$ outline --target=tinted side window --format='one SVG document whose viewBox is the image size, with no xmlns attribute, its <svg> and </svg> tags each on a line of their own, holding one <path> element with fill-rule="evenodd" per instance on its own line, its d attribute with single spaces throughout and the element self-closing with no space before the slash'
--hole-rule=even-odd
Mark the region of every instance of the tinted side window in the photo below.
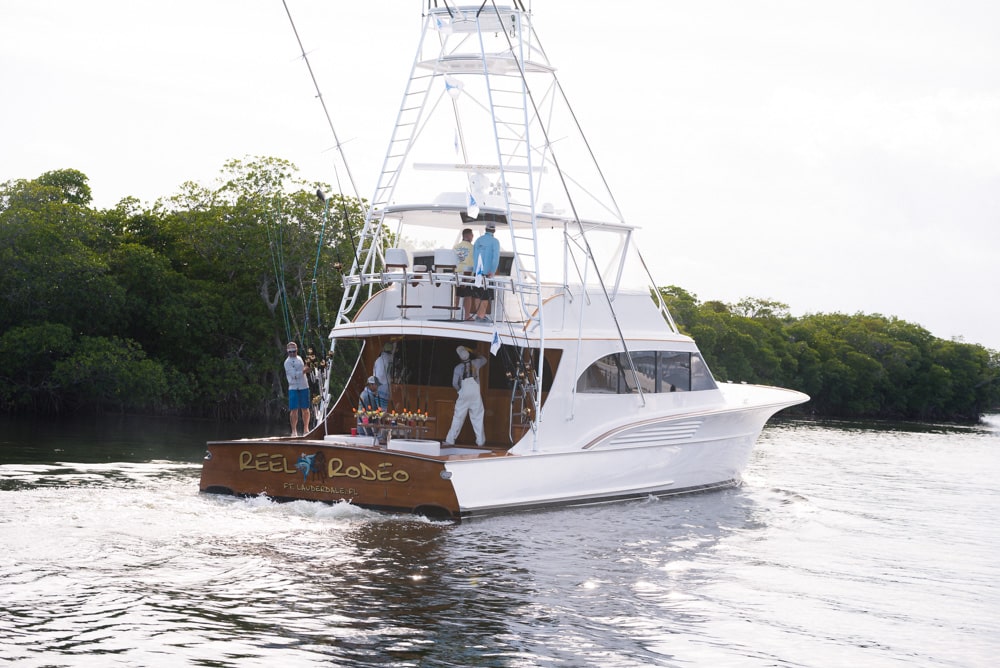
<svg viewBox="0 0 1000 668">
<path fill-rule="evenodd" d="M 684 352 L 662 351 L 633 351 L 631 355 L 636 374 L 632 370 L 625 352 L 603 357 L 591 364 L 578 380 L 577 393 L 607 393 L 628 394 L 637 392 L 637 382 L 643 393 L 669 392 L 716 389 L 716 385 L 707 366 L 700 355 Z"/>
<path fill-rule="evenodd" d="M 637 375 L 640 388 L 645 393 L 654 393 L 658 391 L 657 384 L 657 353 L 653 351 L 632 352 L 632 361 Z M 635 378 L 631 370 L 628 366 L 627 360 L 623 353 L 622 358 L 624 376 L 630 380 L 630 384 L 635 384 Z"/>
<path fill-rule="evenodd" d="M 691 354 L 691 390 L 706 390 L 717 389 L 717 385 L 710 371 L 700 355 L 696 354 Z"/>
<path fill-rule="evenodd" d="M 599 359 L 590 365 L 578 380 L 577 392 L 586 393 L 606 393 L 615 394 L 619 392 L 619 376 L 617 355 L 611 355 Z"/>
<path fill-rule="evenodd" d="M 691 354 L 680 352 L 660 352 L 660 370 L 661 392 L 686 391 L 691 390 L 691 373 L 690 364 Z"/>
</svg>

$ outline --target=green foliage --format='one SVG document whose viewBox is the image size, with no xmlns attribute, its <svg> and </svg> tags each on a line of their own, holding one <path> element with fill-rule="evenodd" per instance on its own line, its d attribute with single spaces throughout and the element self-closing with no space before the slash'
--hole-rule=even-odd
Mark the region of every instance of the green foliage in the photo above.
<svg viewBox="0 0 1000 668">
<path fill-rule="evenodd" d="M 1000 406 L 1000 355 L 981 346 L 938 339 L 919 326 L 877 314 L 814 314 L 792 319 L 785 303 L 747 298 L 732 306 L 716 301 L 700 303 L 694 295 L 674 285 L 660 290 L 683 332 L 693 335 L 717 378 L 728 381 L 780 385 L 808 393 L 812 400 L 798 409 L 826 416 L 965 421 L 976 421 L 982 413 Z"/>
<path fill-rule="evenodd" d="M 71 169 L 65 169 L 47 172 L 38 177 L 35 182 L 43 186 L 48 186 L 60 191 L 64 202 L 84 206 L 89 205 L 92 198 L 91 189 L 87 183 L 88 177 L 81 172 Z"/>
<path fill-rule="evenodd" d="M 162 399 L 168 395 L 167 375 L 162 365 L 148 358 L 136 342 L 115 337 L 108 338 L 83 336 L 79 339 L 69 356 L 55 363 L 52 378 L 57 383 L 67 404 L 74 410 L 156 411 Z"/>
<path fill-rule="evenodd" d="M 37 181 L 16 181 L 0 188 L 0 265 L 0 331 L 18 325 L 60 321 L 76 331 L 95 329 L 95 333 L 110 334 L 118 320 L 124 295 L 121 288 L 109 273 L 103 250 L 108 240 L 98 222 L 100 216 L 76 201 L 89 199 L 89 189 L 86 196 L 65 192 L 66 185 L 48 185 L 56 175 L 72 174 L 72 169 L 61 172 L 49 172 Z"/>
<path fill-rule="evenodd" d="M 324 357 L 329 329 L 342 297 L 341 270 L 351 264 L 363 219 L 361 202 L 335 194 L 318 200 L 316 190 L 325 186 L 300 180 L 292 163 L 274 158 L 254 158 L 227 162 L 216 188 L 186 182 L 175 195 L 146 208 L 132 197 L 105 211 L 93 210 L 86 176 L 70 168 L 0 185 L 0 411 L 55 414 L 77 411 L 135 411 L 213 416 L 222 418 L 269 417 L 285 408 L 282 365 L 285 341 L 292 340 Z M 813 400 L 799 409 L 829 416 L 905 418 L 927 420 L 971 420 L 1000 405 L 1000 354 L 980 346 L 938 339 L 917 325 L 879 315 L 813 314 L 793 319 L 785 303 L 748 297 L 734 304 L 700 300 L 685 289 L 670 285 L 659 290 L 681 331 L 694 337 L 719 380 L 779 385 L 802 390 Z M 335 383 L 350 374 L 357 350 L 347 343 L 331 362 Z"/>
<path fill-rule="evenodd" d="M 268 415 L 284 408 L 282 361 L 285 341 L 293 339 L 325 355 L 330 324 L 341 299 L 340 263 L 353 256 L 353 240 L 363 223 L 361 203 L 334 195 L 321 202 L 314 193 L 323 185 L 298 179 L 293 164 L 270 157 L 227 162 L 218 186 L 213 189 L 187 182 L 175 196 L 146 208 L 130 197 L 105 212 L 88 208 L 91 196 L 86 177 L 73 169 L 46 173 L 36 179 L 0 183 L 0 333 L 0 411 L 55 413 L 82 410 L 174 412 L 232 418 Z"/>
<path fill-rule="evenodd" d="M 44 324 L 11 327 L 0 336 L 0 406 L 11 412 L 35 412 L 56 413 L 62 408 L 63 397 L 53 376 L 56 364 L 71 353 L 73 346 L 73 334 L 70 328 L 63 324 L 45 323 Z"/>
</svg>

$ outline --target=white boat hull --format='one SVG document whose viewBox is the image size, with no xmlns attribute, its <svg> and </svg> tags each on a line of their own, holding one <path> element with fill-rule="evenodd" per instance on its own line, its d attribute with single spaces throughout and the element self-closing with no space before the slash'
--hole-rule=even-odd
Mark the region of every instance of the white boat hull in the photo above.
<svg viewBox="0 0 1000 668">
<path fill-rule="evenodd" d="M 753 408 L 727 410 L 662 419 L 620 430 L 593 448 L 564 452 L 540 450 L 536 452 L 499 458 L 451 461 L 446 464 L 463 516 L 504 510 L 616 500 L 654 495 L 661 496 L 731 486 L 739 483 L 756 441 L 767 419 L 783 406 L 766 405 Z M 642 441 L 642 432 L 665 435 L 668 442 Z"/>
</svg>

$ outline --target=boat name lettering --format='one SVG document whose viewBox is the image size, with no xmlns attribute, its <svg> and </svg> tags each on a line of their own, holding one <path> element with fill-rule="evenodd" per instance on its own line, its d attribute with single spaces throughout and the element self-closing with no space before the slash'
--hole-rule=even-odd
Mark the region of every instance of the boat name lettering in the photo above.
<svg viewBox="0 0 1000 668">
<path fill-rule="evenodd" d="M 327 470 L 326 474 L 328 478 L 342 477 L 377 482 L 396 482 L 403 483 L 408 482 L 410 476 L 408 472 L 402 469 L 393 469 L 393 462 L 382 462 L 374 468 L 363 462 L 356 464 L 346 465 L 341 458 L 334 457 L 327 460 Z M 241 471 L 250 470 L 301 475 L 301 471 L 289 467 L 287 458 L 281 454 L 275 453 L 271 454 L 263 452 L 255 454 L 246 450 L 239 453 L 239 467 Z"/>
<path fill-rule="evenodd" d="M 288 467 L 286 458 L 280 454 L 259 453 L 255 455 L 248 451 L 241 451 L 239 459 L 239 468 L 241 471 L 251 469 L 259 471 L 296 474 L 296 469 Z"/>
<path fill-rule="evenodd" d="M 287 491 L 290 490 L 301 492 L 316 492 L 353 497 L 358 496 L 358 491 L 354 488 L 334 487 L 325 485 L 311 484 L 306 484 L 291 482 L 287 482 L 283 484 L 283 489 Z"/>
<path fill-rule="evenodd" d="M 391 472 L 392 462 L 384 462 L 378 465 L 376 471 L 363 462 L 356 466 L 352 465 L 345 467 L 343 461 L 339 458 L 331 458 L 328 462 L 328 477 L 337 477 L 360 478 L 364 480 L 387 482 L 391 481 L 402 482 L 407 482 L 410 476 L 405 470 L 399 469 Z"/>
</svg>

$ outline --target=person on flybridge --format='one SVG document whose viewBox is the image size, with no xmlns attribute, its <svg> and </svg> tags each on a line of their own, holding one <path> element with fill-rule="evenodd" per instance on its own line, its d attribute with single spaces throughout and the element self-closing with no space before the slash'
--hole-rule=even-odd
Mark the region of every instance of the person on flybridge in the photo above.
<svg viewBox="0 0 1000 668">
<path fill-rule="evenodd" d="M 454 248 L 458 261 L 455 270 L 456 275 L 471 275 L 473 270 L 473 232 L 471 228 L 464 228 L 461 234 L 462 240 L 456 244 Z M 459 285 L 455 292 L 456 297 L 461 300 L 462 314 L 461 320 L 472 320 L 476 317 L 473 311 L 473 286 Z"/>
<path fill-rule="evenodd" d="M 477 280 L 474 294 L 479 300 L 474 319 L 475 322 L 484 323 L 492 322 L 492 318 L 488 314 L 491 310 L 491 304 L 494 298 L 494 289 L 486 286 L 484 278 L 493 278 L 499 266 L 500 252 L 499 242 L 494 235 L 496 227 L 494 221 L 488 221 L 485 226 L 485 233 L 476 240 L 473 247 L 474 263 Z"/>
<path fill-rule="evenodd" d="M 445 441 L 445 445 L 453 445 L 465 421 L 467 414 L 471 421 L 476 439 L 476 445 L 481 446 L 485 445 L 484 424 L 484 407 L 479 384 L 479 371 L 487 363 L 485 357 L 471 351 L 466 346 L 458 346 L 456 352 L 461 361 L 455 367 L 453 375 L 453 386 L 458 392 L 453 420 Z"/>
</svg>

